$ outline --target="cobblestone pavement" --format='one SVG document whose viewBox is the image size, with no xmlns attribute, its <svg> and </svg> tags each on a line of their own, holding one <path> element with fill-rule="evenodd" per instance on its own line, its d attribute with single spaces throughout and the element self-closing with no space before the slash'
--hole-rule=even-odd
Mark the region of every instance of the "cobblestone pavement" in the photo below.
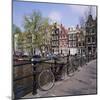
<svg viewBox="0 0 100 100">
<path fill-rule="evenodd" d="M 97 75 L 96 64 L 96 60 L 94 60 L 90 62 L 86 65 L 79 69 L 79 71 L 78 71 L 74 74 L 75 75 L 71 77 L 67 77 L 65 80 L 57 82 L 56 82 L 54 87 L 51 90 L 47 91 L 42 91 L 38 90 L 38 94 L 33 96 L 32 93 L 30 93 L 24 97 L 22 98 L 30 98 L 43 97 L 60 96 L 64 96 L 77 95 L 81 95 L 92 94 L 96 94 L 97 92 Z"/>
</svg>

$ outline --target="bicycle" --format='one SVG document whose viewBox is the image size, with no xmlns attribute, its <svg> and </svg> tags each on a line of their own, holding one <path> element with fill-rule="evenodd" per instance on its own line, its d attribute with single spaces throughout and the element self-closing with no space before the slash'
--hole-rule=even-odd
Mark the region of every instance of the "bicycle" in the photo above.
<svg viewBox="0 0 100 100">
<path fill-rule="evenodd" d="M 63 79 L 64 81 L 66 74 L 68 76 L 72 76 L 72 74 L 76 71 L 78 66 L 75 59 L 74 59 L 67 60 L 70 62 L 68 63 L 69 62 L 65 63 L 58 63 L 56 62 L 60 60 L 58 59 L 54 59 L 54 61 L 53 65 L 51 64 L 50 68 L 44 69 L 40 69 L 42 70 L 39 74 L 37 78 L 38 87 L 40 90 L 47 91 L 51 89 L 55 84 L 55 80 L 56 81 L 59 79 Z"/>
<path fill-rule="evenodd" d="M 49 69 L 45 69 L 47 70 L 43 70 L 39 75 L 37 80 L 38 82 L 39 89 L 45 91 L 49 90 L 54 86 L 55 82 L 55 78 L 53 72 Z"/>
<path fill-rule="evenodd" d="M 41 65 L 43 66 L 39 65 L 39 64 L 43 62 L 45 60 L 41 60 L 39 57 L 38 59 L 34 58 L 36 59 L 32 59 L 30 60 L 34 63 L 32 65 L 36 68 L 36 72 L 38 72 L 38 74 L 36 74 L 36 80 L 35 80 L 37 84 L 36 87 L 37 85 L 39 89 L 45 91 L 46 91 L 52 88 L 53 87 L 55 82 L 55 78 L 53 73 L 51 69 L 51 68 L 46 69 L 48 68 L 43 68 L 46 66 Z"/>
<path fill-rule="evenodd" d="M 44 69 L 40 69 L 43 71 L 39 73 L 37 80 L 39 89 L 45 91 L 47 91 L 51 89 L 51 87 L 52 89 L 55 84 L 55 81 L 58 80 L 59 76 L 63 77 L 61 76 L 63 76 L 62 73 L 62 72 L 64 68 L 63 66 L 65 65 L 61 64 L 58 64 L 61 66 L 58 66 L 57 61 L 56 63 L 57 60 L 60 61 L 57 59 L 54 59 L 54 63 L 52 64 L 51 64 L 50 68 Z M 42 65 L 42 67 L 43 67 L 43 66 Z"/>
<path fill-rule="evenodd" d="M 80 63 L 80 61 L 77 56 L 74 57 L 68 60 L 67 65 L 67 74 L 69 77 L 73 76 L 75 72 L 78 68 L 80 64 L 79 61 Z"/>
<path fill-rule="evenodd" d="M 85 64 L 86 67 L 87 63 L 87 57 L 84 55 L 80 57 L 80 65 L 82 68 Z"/>
</svg>

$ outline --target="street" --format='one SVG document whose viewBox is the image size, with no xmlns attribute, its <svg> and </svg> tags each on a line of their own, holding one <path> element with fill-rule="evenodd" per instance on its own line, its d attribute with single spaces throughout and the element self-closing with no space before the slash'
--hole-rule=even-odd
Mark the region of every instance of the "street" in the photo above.
<svg viewBox="0 0 100 100">
<path fill-rule="evenodd" d="M 96 62 L 97 64 L 96 60 L 93 60 L 90 62 L 86 65 L 85 65 L 81 68 L 79 68 L 79 72 L 78 70 L 74 75 L 74 76 L 67 78 L 64 80 L 56 82 L 55 85 L 51 90 L 47 91 L 40 91 L 39 89 L 37 94 L 33 96 L 32 93 L 30 93 L 22 98 L 30 98 L 43 97 L 58 96 L 68 96 L 81 95 L 92 94 L 96 94 L 97 92 L 97 72 L 96 67 L 97 69 Z"/>
</svg>

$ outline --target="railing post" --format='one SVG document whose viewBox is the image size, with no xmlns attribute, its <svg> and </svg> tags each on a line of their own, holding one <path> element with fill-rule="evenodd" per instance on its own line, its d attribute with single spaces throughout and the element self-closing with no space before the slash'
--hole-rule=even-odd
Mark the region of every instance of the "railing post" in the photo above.
<svg viewBox="0 0 100 100">
<path fill-rule="evenodd" d="M 57 66 L 57 61 L 55 57 L 54 59 L 54 72 L 55 80 L 57 81 L 58 80 L 57 77 L 57 72 L 56 69 L 57 71 L 57 67 L 56 64 Z"/>
<path fill-rule="evenodd" d="M 37 81 L 36 68 L 36 63 L 32 62 L 33 74 L 33 89 L 32 93 L 33 95 L 37 94 Z"/>
<path fill-rule="evenodd" d="M 69 75 L 69 55 L 67 55 L 67 75 Z"/>
</svg>

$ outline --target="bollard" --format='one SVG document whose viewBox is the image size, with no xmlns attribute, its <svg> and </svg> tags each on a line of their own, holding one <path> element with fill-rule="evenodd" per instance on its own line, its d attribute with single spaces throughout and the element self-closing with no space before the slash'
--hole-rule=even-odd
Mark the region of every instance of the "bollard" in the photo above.
<svg viewBox="0 0 100 100">
<path fill-rule="evenodd" d="M 82 55 L 81 54 L 80 61 L 80 65 L 82 68 L 82 61 L 83 63 L 82 59 Z"/>
<path fill-rule="evenodd" d="M 33 74 L 33 89 L 32 93 L 33 95 L 37 94 L 37 78 L 36 75 L 37 77 L 36 72 L 36 63 L 35 63 L 32 61 Z"/>
<path fill-rule="evenodd" d="M 54 64 L 55 68 L 54 66 L 54 72 L 55 80 L 57 81 L 58 80 L 57 73 L 57 61 L 54 57 Z"/>
<path fill-rule="evenodd" d="M 69 75 L 69 70 L 68 72 L 69 68 L 69 55 L 67 55 L 67 75 Z"/>
</svg>

